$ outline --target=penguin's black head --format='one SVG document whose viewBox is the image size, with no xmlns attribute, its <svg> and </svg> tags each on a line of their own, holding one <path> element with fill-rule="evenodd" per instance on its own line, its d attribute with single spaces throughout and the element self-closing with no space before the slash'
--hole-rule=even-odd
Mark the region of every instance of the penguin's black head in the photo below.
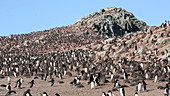
<svg viewBox="0 0 170 96">
<path fill-rule="evenodd" d="M 57 93 L 54 95 L 59 96 L 61 96 Z"/>
</svg>

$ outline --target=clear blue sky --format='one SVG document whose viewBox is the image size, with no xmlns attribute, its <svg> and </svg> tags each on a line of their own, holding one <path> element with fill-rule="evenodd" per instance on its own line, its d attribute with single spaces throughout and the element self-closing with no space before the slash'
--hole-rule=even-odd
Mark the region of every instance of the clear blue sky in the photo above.
<svg viewBox="0 0 170 96">
<path fill-rule="evenodd" d="M 5 36 L 13 34 L 19 34 L 28 33 L 36 31 L 39 31 L 56 27 L 64 26 L 72 24 L 76 23 L 75 22 L 83 17 L 88 15 L 103 8 L 110 7 L 120 7 L 125 9 L 130 12 L 131 12 L 139 19 L 145 21 L 149 25 L 159 25 L 166 20 L 170 20 L 170 11 L 169 13 L 170 7 L 170 0 L 0 0 L 0 36 Z"/>
</svg>

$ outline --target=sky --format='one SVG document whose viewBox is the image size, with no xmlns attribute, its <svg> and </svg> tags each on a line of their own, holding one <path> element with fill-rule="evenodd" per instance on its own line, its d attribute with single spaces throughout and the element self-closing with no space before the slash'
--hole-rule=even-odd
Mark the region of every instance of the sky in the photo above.
<svg viewBox="0 0 170 96">
<path fill-rule="evenodd" d="M 170 0 L 0 0 L 0 36 L 6 36 L 14 34 L 23 34 L 32 32 L 41 31 L 52 28 L 70 25 L 73 24 L 80 19 L 101 9 L 109 7 L 116 7 L 125 9 L 130 12 L 131 12 L 140 20 L 145 21 L 148 25 L 153 26 L 158 26 L 163 22 L 166 20 L 170 21 L 170 11 L 169 13 L 170 5 Z"/>
</svg>

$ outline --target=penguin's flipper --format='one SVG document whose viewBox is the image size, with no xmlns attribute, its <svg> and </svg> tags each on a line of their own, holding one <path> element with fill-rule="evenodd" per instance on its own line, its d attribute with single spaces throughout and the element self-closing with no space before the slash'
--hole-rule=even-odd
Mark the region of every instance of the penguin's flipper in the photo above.
<svg viewBox="0 0 170 96">
<path fill-rule="evenodd" d="M 121 87 L 130 87 L 127 85 L 121 85 Z"/>
</svg>

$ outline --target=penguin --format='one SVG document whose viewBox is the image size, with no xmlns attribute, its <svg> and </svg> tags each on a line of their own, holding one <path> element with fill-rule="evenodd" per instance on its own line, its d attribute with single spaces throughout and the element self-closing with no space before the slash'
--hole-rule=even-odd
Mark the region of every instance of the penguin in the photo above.
<svg viewBox="0 0 170 96">
<path fill-rule="evenodd" d="M 128 75 L 125 71 L 123 74 L 124 80 L 128 80 Z"/>
<path fill-rule="evenodd" d="M 49 95 L 45 92 L 43 92 L 42 96 L 47 96 Z"/>
<path fill-rule="evenodd" d="M 142 81 L 142 85 L 143 91 L 146 91 L 146 85 L 147 85 L 145 81 L 143 79 Z"/>
<path fill-rule="evenodd" d="M 11 77 L 9 75 L 7 78 L 8 83 L 12 82 L 11 81 Z"/>
<path fill-rule="evenodd" d="M 7 92 L 8 91 L 11 91 L 11 86 L 9 82 L 6 87 Z"/>
<path fill-rule="evenodd" d="M 10 96 L 17 93 L 15 92 L 17 91 L 9 91 L 4 95 L 6 96 Z"/>
<path fill-rule="evenodd" d="M 169 87 L 167 83 L 164 89 L 164 96 L 169 96 Z"/>
<path fill-rule="evenodd" d="M 58 75 L 59 78 L 62 79 L 63 79 L 61 72 L 59 72 Z"/>
<path fill-rule="evenodd" d="M 137 90 L 134 95 L 135 96 L 139 96 Z"/>
<path fill-rule="evenodd" d="M 21 88 L 23 81 L 23 79 L 21 78 L 16 81 L 16 86 L 13 88 Z"/>
<path fill-rule="evenodd" d="M 114 93 L 113 95 L 111 90 L 110 89 L 107 93 L 107 96 L 115 96 Z"/>
<path fill-rule="evenodd" d="M 30 92 L 32 90 L 28 89 L 24 92 L 23 96 L 32 96 Z"/>
<path fill-rule="evenodd" d="M 123 74 L 125 84 L 126 83 L 130 83 L 130 81 L 128 79 L 128 75 L 125 71 Z"/>
<path fill-rule="evenodd" d="M 154 77 L 154 83 L 157 83 L 158 79 L 158 75 L 156 74 Z"/>
<path fill-rule="evenodd" d="M 92 74 L 91 73 L 90 78 L 88 84 L 90 84 L 93 80 L 94 82 L 94 75 Z"/>
<path fill-rule="evenodd" d="M 34 84 L 34 80 L 31 80 L 31 82 L 27 82 L 30 84 L 30 88 L 32 88 L 35 83 Z"/>
<path fill-rule="evenodd" d="M 137 91 L 140 92 L 141 92 L 142 87 L 142 83 L 140 82 L 139 82 L 137 87 Z"/>
<path fill-rule="evenodd" d="M 124 87 L 121 86 L 119 92 L 120 90 L 120 96 L 125 96 L 125 92 Z"/>
<path fill-rule="evenodd" d="M 95 82 L 93 81 L 89 84 L 91 85 L 91 89 L 94 89 L 95 85 Z"/>
<path fill-rule="evenodd" d="M 73 80 L 74 81 L 72 81 L 68 84 L 75 85 L 76 85 L 77 80 L 75 76 Z"/>
<path fill-rule="evenodd" d="M 119 80 L 115 80 L 114 84 L 113 91 L 117 90 L 118 87 L 120 87 Z"/>
<path fill-rule="evenodd" d="M 102 96 L 106 96 L 108 95 L 104 92 L 102 92 Z"/>
<path fill-rule="evenodd" d="M 48 82 L 51 82 L 51 86 L 55 85 L 54 84 L 54 78 L 53 78 Z"/>
<path fill-rule="evenodd" d="M 44 79 L 44 74 L 40 74 L 41 81 L 42 80 Z"/>
<path fill-rule="evenodd" d="M 95 84 L 95 86 L 98 86 L 99 84 L 99 76 L 95 76 L 94 75 L 93 80 Z"/>
<path fill-rule="evenodd" d="M 55 95 L 56 96 L 60 96 L 57 92 Z"/>
<path fill-rule="evenodd" d="M 113 83 L 115 82 L 114 74 L 111 72 L 110 82 Z"/>
<path fill-rule="evenodd" d="M 76 76 L 75 80 L 76 78 L 76 85 L 80 84 L 80 77 L 78 76 Z"/>
</svg>

